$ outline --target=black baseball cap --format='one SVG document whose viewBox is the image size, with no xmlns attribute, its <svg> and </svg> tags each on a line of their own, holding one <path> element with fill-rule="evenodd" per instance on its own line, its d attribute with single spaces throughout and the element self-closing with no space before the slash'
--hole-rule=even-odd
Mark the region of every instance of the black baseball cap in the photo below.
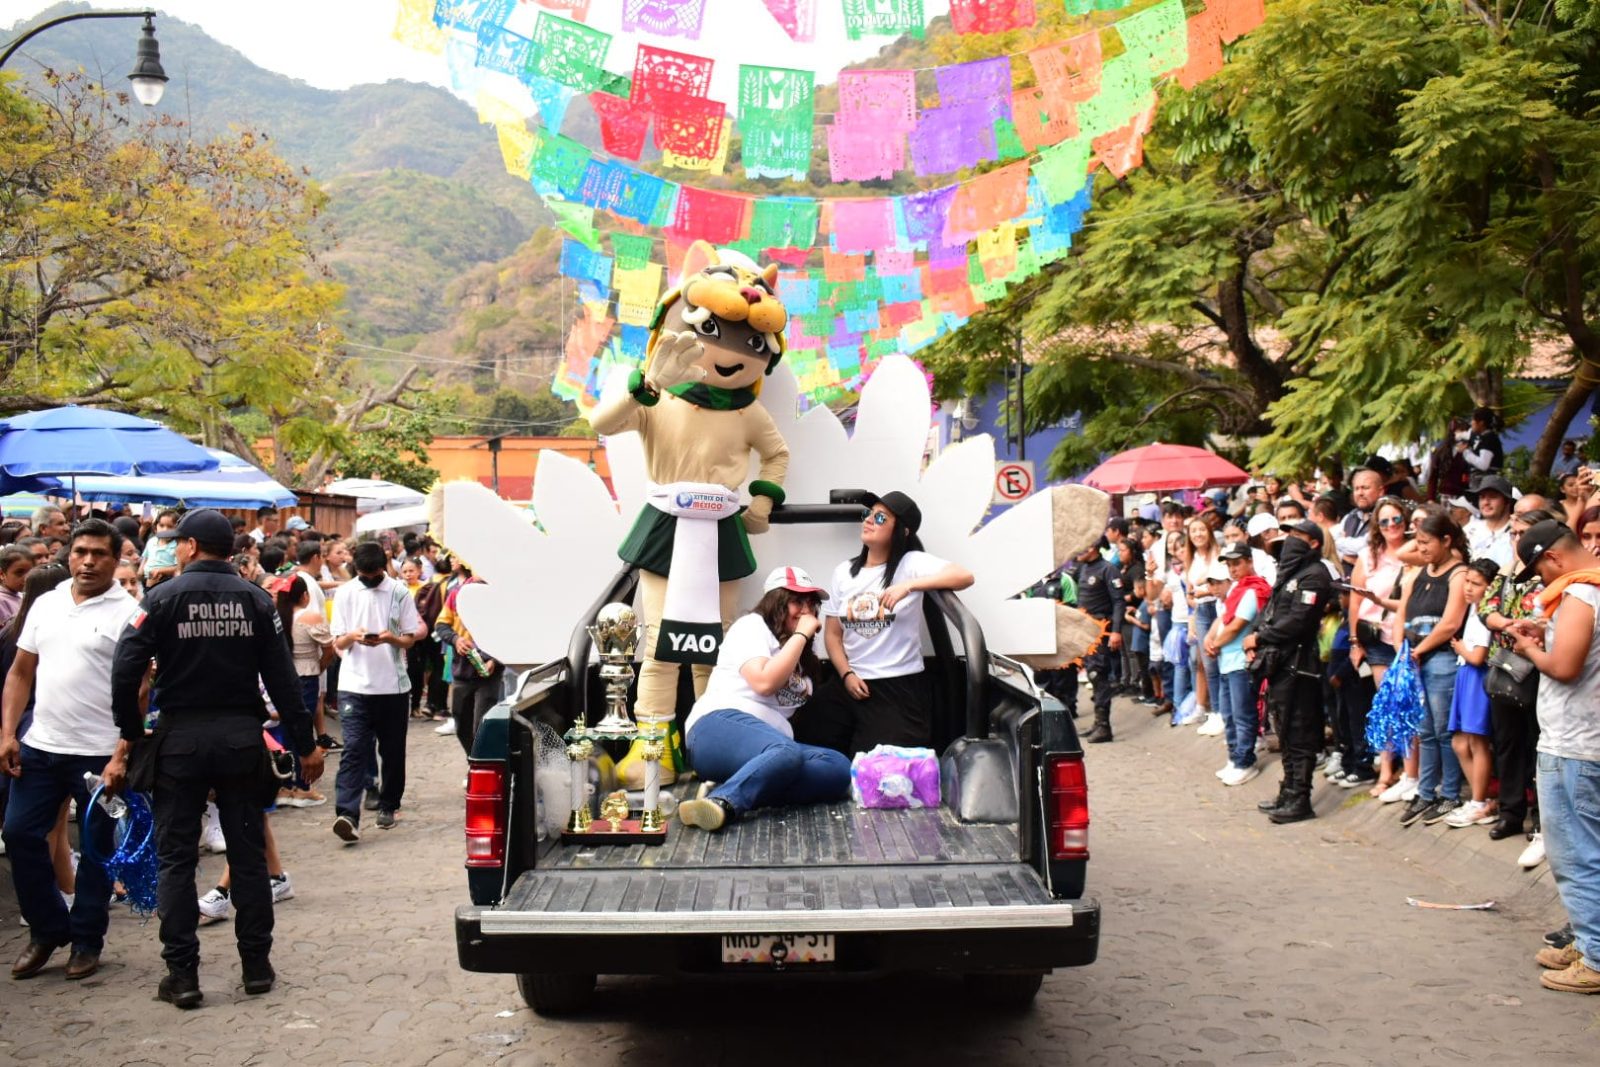
<svg viewBox="0 0 1600 1067">
<path fill-rule="evenodd" d="M 1127 519 L 1120 516 L 1113 516 L 1108 520 L 1106 530 L 1115 530 L 1120 533 L 1127 534 L 1129 530 L 1129 523 Z"/>
<path fill-rule="evenodd" d="M 1286 528 L 1289 532 L 1297 532 L 1310 538 L 1318 545 L 1322 545 L 1325 539 L 1324 530 L 1313 521 L 1309 520 L 1302 520 Z"/>
<path fill-rule="evenodd" d="M 907 528 L 908 532 L 915 534 L 919 528 L 922 518 L 919 506 L 905 493 L 898 491 L 892 491 L 880 496 L 870 492 L 863 492 L 860 499 L 863 506 L 869 509 L 880 504 L 894 516 L 899 524 Z"/>
<path fill-rule="evenodd" d="M 1486 491 L 1498 493 L 1505 498 L 1508 502 L 1516 499 L 1516 493 L 1511 483 L 1501 476 L 1492 474 L 1483 477 L 1478 482 L 1476 486 L 1468 490 L 1464 495 L 1475 502 L 1481 493 Z"/>
<path fill-rule="evenodd" d="M 1571 529 L 1564 524 L 1552 519 L 1546 519 L 1537 523 L 1523 534 L 1517 544 L 1518 556 L 1523 565 L 1516 577 L 1516 582 L 1525 583 L 1535 577 L 1537 564 L 1544 554 L 1564 539 L 1572 535 Z"/>
<path fill-rule="evenodd" d="M 169 535 L 176 539 L 193 539 L 204 544 L 227 544 L 231 549 L 234 539 L 232 523 L 218 511 L 211 509 L 195 509 L 187 512 Z"/>
<path fill-rule="evenodd" d="M 1220 558 L 1225 561 L 1239 559 L 1254 559 L 1250 547 L 1246 542 L 1229 542 L 1221 551 Z"/>
</svg>

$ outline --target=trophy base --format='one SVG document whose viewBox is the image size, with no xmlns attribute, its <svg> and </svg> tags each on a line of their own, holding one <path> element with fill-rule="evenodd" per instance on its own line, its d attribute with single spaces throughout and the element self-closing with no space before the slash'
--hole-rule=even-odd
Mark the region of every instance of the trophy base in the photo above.
<svg viewBox="0 0 1600 1067">
<path fill-rule="evenodd" d="M 611 823 L 604 819 L 594 819 L 587 830 L 577 831 L 567 829 L 562 832 L 561 838 L 564 844 L 594 845 L 605 844 L 631 845 L 635 844 L 650 845 L 662 845 L 668 834 L 664 825 L 655 830 L 643 829 L 640 819 L 629 819 L 620 821 L 615 832 L 611 828 Z"/>
</svg>

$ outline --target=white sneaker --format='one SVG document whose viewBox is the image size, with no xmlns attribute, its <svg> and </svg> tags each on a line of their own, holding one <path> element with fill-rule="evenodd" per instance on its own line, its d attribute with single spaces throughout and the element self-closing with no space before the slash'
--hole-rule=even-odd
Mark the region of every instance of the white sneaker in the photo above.
<svg viewBox="0 0 1600 1067">
<path fill-rule="evenodd" d="M 1231 768 L 1229 773 L 1223 776 L 1221 780 L 1225 786 L 1233 787 L 1242 785 L 1250 781 L 1261 773 L 1261 768 L 1259 764 L 1253 764 L 1245 768 Z"/>
<path fill-rule="evenodd" d="M 1194 725 L 1204 722 L 1206 718 L 1206 713 L 1198 710 L 1195 710 L 1185 717 L 1178 720 L 1175 725 L 1180 727 Z"/>
<path fill-rule="evenodd" d="M 1220 779 L 1225 779 L 1228 774 L 1236 769 L 1231 761 L 1221 768 L 1214 772 L 1215 776 Z"/>
<path fill-rule="evenodd" d="M 212 923 L 228 920 L 231 916 L 232 909 L 230 896 L 226 894 L 218 888 L 214 888 L 199 898 L 199 910 L 203 923 Z"/>
<path fill-rule="evenodd" d="M 1400 795 L 1400 800 L 1408 803 L 1418 796 L 1420 783 L 1419 780 L 1413 780 L 1411 785 Z"/>
<path fill-rule="evenodd" d="M 1197 734 L 1207 736 L 1218 736 L 1224 734 L 1226 726 L 1222 716 L 1218 713 L 1213 711 L 1208 713 L 1204 722 L 1197 730 Z"/>
<path fill-rule="evenodd" d="M 453 718 L 447 718 L 436 727 L 434 731 L 437 735 L 444 736 L 456 734 L 456 725 Z"/>
<path fill-rule="evenodd" d="M 1330 779 L 1336 776 L 1341 776 L 1344 772 L 1342 760 L 1342 753 L 1338 751 L 1333 751 L 1324 763 L 1322 770 L 1325 777 Z"/>
<path fill-rule="evenodd" d="M 270 878 L 272 900 L 274 904 L 293 899 L 295 894 L 291 880 L 287 871 L 280 876 L 274 876 Z"/>
<path fill-rule="evenodd" d="M 1525 869 L 1531 870 L 1544 862 L 1546 858 L 1542 832 L 1534 832 L 1531 841 L 1518 858 L 1519 865 Z"/>
<path fill-rule="evenodd" d="M 1418 784 L 1418 779 L 1402 776 L 1381 793 L 1378 798 L 1381 803 L 1387 804 L 1409 800 L 1414 797 Z"/>
<path fill-rule="evenodd" d="M 203 826 L 200 841 L 201 847 L 212 853 L 226 853 L 226 843 L 220 824 L 220 816 L 214 804 L 208 803 L 206 811 L 206 821 Z"/>
<path fill-rule="evenodd" d="M 1465 828 L 1478 823 L 1487 808 L 1487 804 L 1483 801 L 1469 800 L 1448 814 L 1443 820 L 1446 825 L 1453 828 Z"/>
</svg>

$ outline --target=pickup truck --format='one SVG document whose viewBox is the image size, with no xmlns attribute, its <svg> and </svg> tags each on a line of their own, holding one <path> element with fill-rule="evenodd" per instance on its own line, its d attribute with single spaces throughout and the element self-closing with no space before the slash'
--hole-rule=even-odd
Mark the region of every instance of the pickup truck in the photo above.
<svg viewBox="0 0 1600 1067">
<path fill-rule="evenodd" d="M 1089 816 L 1083 753 L 1070 714 L 1036 688 L 1026 667 L 986 652 L 982 630 L 954 593 L 933 593 L 924 598 L 943 801 L 938 809 L 866 810 L 850 802 L 758 810 L 713 835 L 670 820 L 664 845 L 572 845 L 536 834 L 535 766 L 543 736 L 564 735 L 581 713 L 590 724 L 600 717 L 603 693 L 585 627 L 606 602 L 631 602 L 636 574 L 626 566 L 574 627 L 566 656 L 524 673 L 511 697 L 487 713 L 470 757 L 465 813 L 467 883 L 471 901 L 454 914 L 459 962 L 468 971 L 513 974 L 524 1001 L 542 1016 L 578 1013 L 593 1000 L 598 975 L 885 974 L 924 971 L 962 974 L 975 997 L 996 1005 L 1028 1005 L 1052 968 L 1092 964 L 1098 952 L 1100 905 L 1085 893 Z M 860 508 L 816 505 L 775 509 L 772 522 L 859 522 Z M 691 795 L 696 783 L 679 779 L 677 795 Z"/>
</svg>

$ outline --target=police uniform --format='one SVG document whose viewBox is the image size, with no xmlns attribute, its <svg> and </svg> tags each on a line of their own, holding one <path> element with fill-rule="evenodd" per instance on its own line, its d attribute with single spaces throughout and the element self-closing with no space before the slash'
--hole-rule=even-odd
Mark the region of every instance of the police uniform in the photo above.
<svg viewBox="0 0 1600 1067">
<path fill-rule="evenodd" d="M 1324 738 L 1322 667 L 1317 644 L 1320 623 L 1333 596 L 1332 581 L 1318 548 L 1297 537 L 1283 539 L 1275 585 L 1256 627 L 1253 676 L 1267 680 L 1267 707 L 1283 747 L 1283 778 L 1277 800 L 1260 806 L 1276 824 L 1314 817 L 1310 801 L 1313 769 Z M 1323 534 L 1315 524 L 1305 520 L 1293 528 L 1321 542 Z"/>
<path fill-rule="evenodd" d="M 228 853 L 237 940 L 249 992 L 270 989 L 273 910 L 265 853 L 263 808 L 272 803 L 262 726 L 266 714 L 259 683 L 264 683 L 293 752 L 308 757 L 316 743 L 279 615 L 268 593 L 240 578 L 232 566 L 219 559 L 191 559 L 178 576 L 153 588 L 124 630 L 116 650 L 112 676 L 112 711 L 123 738 L 133 742 L 143 738 L 143 718 L 138 699 L 141 682 L 154 658 L 161 714 L 153 737 L 156 773 L 152 801 L 160 872 L 158 890 L 162 952 L 171 980 L 193 980 L 199 962 L 198 913 L 195 879 L 201 823 L 208 795 L 214 791 Z M 178 524 L 177 537 L 212 544 L 231 544 L 231 524 L 215 510 L 190 511 Z M 192 1001 L 179 1006 L 198 1004 L 198 987 L 192 987 Z"/>
<path fill-rule="evenodd" d="M 1121 635 L 1124 623 L 1125 590 L 1121 567 L 1098 556 L 1091 561 L 1081 564 L 1077 576 L 1078 607 L 1088 615 L 1107 624 L 1107 634 Z M 1110 721 L 1112 690 L 1112 662 L 1120 654 L 1110 648 L 1109 636 L 1104 636 L 1085 658 L 1084 665 L 1089 680 L 1093 687 L 1094 727 L 1084 740 L 1091 743 L 1108 742 L 1113 739 Z"/>
</svg>

